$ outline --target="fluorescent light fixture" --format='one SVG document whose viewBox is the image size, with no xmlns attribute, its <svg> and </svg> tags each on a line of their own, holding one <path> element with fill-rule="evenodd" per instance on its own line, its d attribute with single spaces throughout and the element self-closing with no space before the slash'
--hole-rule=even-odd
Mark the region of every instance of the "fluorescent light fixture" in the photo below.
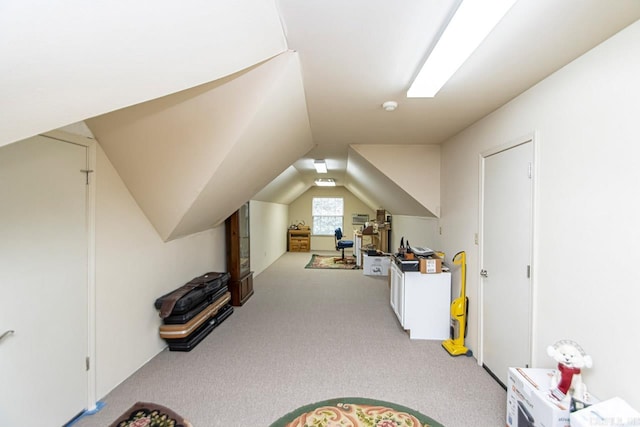
<svg viewBox="0 0 640 427">
<path fill-rule="evenodd" d="M 336 185 L 334 179 L 330 178 L 324 179 L 320 179 L 320 178 L 315 180 L 315 184 L 318 186 L 334 186 Z"/>
<path fill-rule="evenodd" d="M 464 0 L 460 5 L 407 92 L 407 97 L 433 97 L 467 59 L 486 37 L 517 0 Z"/>
<path fill-rule="evenodd" d="M 318 174 L 319 173 L 326 173 L 328 172 L 325 160 L 315 160 L 314 162 L 314 166 Z"/>
</svg>

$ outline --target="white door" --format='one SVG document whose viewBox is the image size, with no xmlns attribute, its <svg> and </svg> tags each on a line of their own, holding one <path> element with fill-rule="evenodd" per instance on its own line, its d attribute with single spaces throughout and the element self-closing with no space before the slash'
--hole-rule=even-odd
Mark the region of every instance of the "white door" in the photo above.
<svg viewBox="0 0 640 427">
<path fill-rule="evenodd" d="M 533 164 L 533 142 L 529 141 L 486 157 L 484 161 L 483 194 L 482 265 L 482 363 L 502 384 L 506 386 L 508 367 L 529 367 L 531 356 L 531 264 L 533 196 L 532 176 Z"/>
<path fill-rule="evenodd" d="M 87 168 L 87 147 L 38 136 L 0 148 L 0 334 L 7 333 L 0 342 L 0 426 L 62 426 L 86 407 L 88 392 L 86 362 L 88 344 L 87 295 L 87 194 L 86 175 L 80 171 Z"/>
</svg>

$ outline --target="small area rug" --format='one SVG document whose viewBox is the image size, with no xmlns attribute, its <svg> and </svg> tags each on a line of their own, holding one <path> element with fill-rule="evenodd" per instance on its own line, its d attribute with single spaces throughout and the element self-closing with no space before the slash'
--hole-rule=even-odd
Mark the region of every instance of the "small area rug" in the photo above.
<svg viewBox="0 0 640 427">
<path fill-rule="evenodd" d="M 433 427 L 443 427 L 442 425 L 429 417 L 409 408 L 388 402 L 362 398 L 338 398 L 319 402 L 304 406 L 284 416 L 269 427 L 303 427 L 307 426 L 320 427 Z"/>
<path fill-rule="evenodd" d="M 305 267 L 309 269 L 358 269 L 354 257 L 345 256 L 345 262 L 334 262 L 335 258 L 339 258 L 339 256 L 328 256 L 313 254 L 311 259 Z M 351 262 L 346 262 L 348 260 Z"/>
<path fill-rule="evenodd" d="M 144 402 L 137 402 L 108 427 L 192 427 L 192 424 L 170 409 L 159 404 Z"/>
</svg>

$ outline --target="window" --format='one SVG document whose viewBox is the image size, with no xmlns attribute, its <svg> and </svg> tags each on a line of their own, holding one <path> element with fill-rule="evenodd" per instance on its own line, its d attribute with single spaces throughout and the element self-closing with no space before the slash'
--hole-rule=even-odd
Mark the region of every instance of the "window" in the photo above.
<svg viewBox="0 0 640 427">
<path fill-rule="evenodd" d="M 313 230 L 313 235 L 334 235 L 336 228 L 343 228 L 344 202 L 342 198 L 313 197 L 312 202 Z"/>
</svg>

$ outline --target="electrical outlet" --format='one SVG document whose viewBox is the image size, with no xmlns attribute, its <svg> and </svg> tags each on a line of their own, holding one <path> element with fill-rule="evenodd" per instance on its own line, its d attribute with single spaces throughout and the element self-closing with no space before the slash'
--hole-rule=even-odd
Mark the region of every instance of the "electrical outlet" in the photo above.
<svg viewBox="0 0 640 427">
<path fill-rule="evenodd" d="M 479 242 L 478 233 L 475 233 L 474 236 L 474 241 L 477 246 Z"/>
</svg>

